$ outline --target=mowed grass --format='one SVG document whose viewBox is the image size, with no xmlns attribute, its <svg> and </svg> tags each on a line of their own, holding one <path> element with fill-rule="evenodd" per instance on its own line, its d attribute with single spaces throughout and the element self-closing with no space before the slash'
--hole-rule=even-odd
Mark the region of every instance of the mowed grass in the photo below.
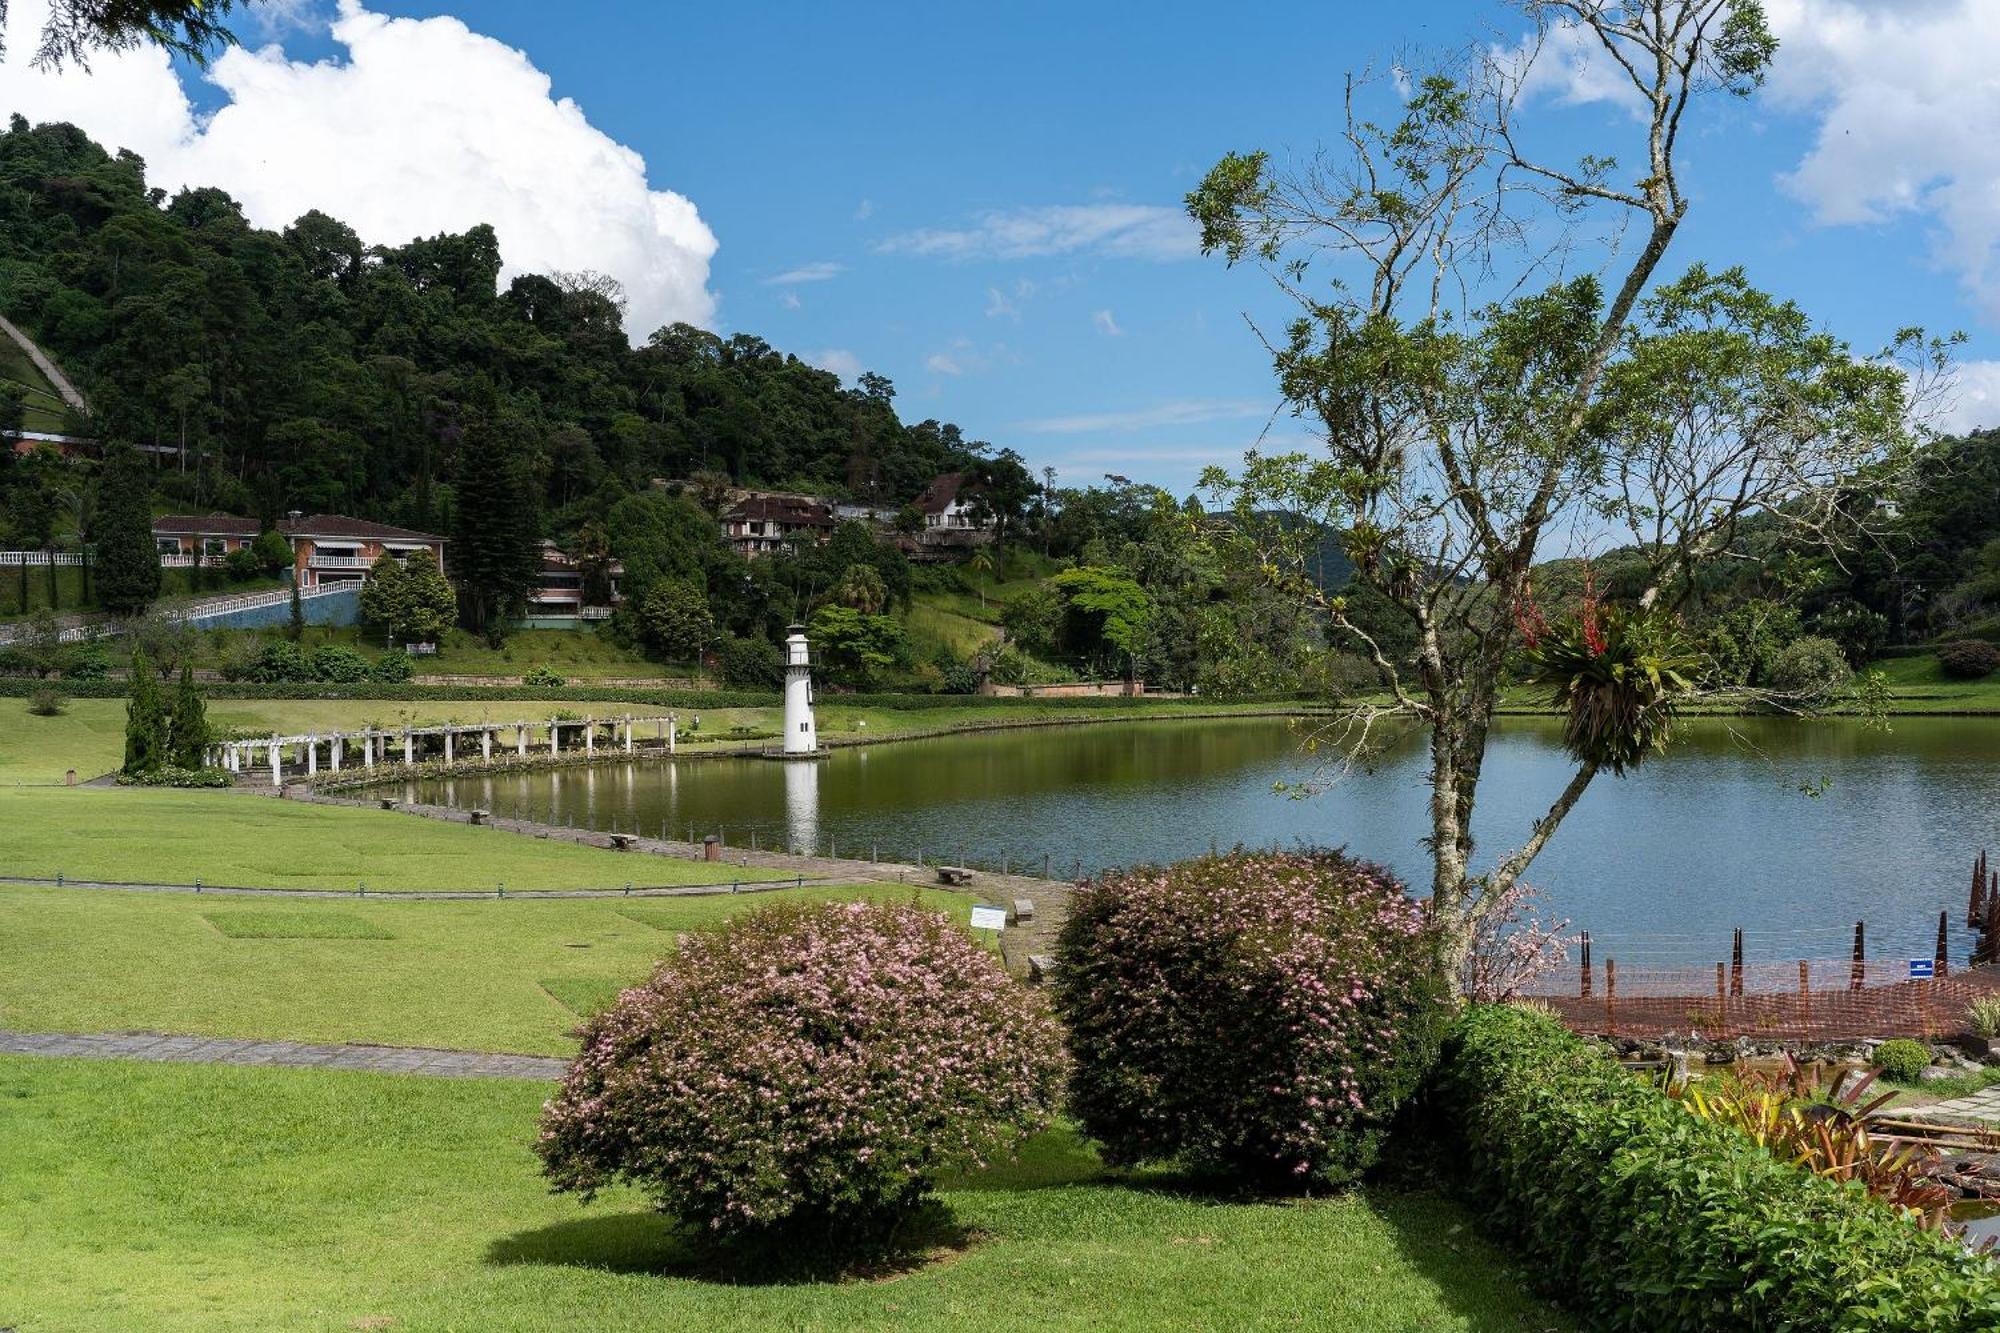
<svg viewBox="0 0 2000 1333">
<path fill-rule="evenodd" d="M 0 1056 L 0 1320 L 24 1333 L 275 1329 L 432 1331 L 878 1329 L 965 1330 L 1341 1329 L 1357 1333 L 1523 1333 L 1574 1326 L 1523 1293 L 1524 1276 L 1478 1237 L 1466 1212 L 1440 1197 L 1368 1190 L 1307 1202 L 1224 1202 L 1180 1193 L 1162 1178 L 1113 1178 L 1072 1134 L 1056 1130 L 1031 1144 L 1020 1161 L 952 1186 L 943 1201 L 976 1241 L 963 1253 L 888 1281 L 757 1283 L 704 1261 L 633 1192 L 615 1189 L 588 1206 L 547 1193 L 530 1146 L 546 1084 Z"/>
<path fill-rule="evenodd" d="M 240 793 L 139 788 L 19 788 L 0 792 L 0 875 L 116 882 L 353 890 L 364 884 L 369 893 L 421 890 L 483 890 L 620 889 L 624 886 L 721 884 L 779 878 L 776 872 L 603 849 L 359 807 L 310 804 Z"/>
<path fill-rule="evenodd" d="M 863 888 L 811 888 L 658 900 L 628 907 L 626 899 L 469 901 L 346 899 L 268 905 L 271 900 L 0 885 L 0 1028 L 35 1031 L 148 1031 L 231 1037 L 339 1041 L 568 1055 L 576 1022 L 646 976 L 686 932 L 714 928 L 731 915 L 774 902 L 846 900 L 859 897 L 908 902 L 913 889 L 880 884 Z M 925 889 L 920 900 L 963 918 L 969 897 Z"/>
</svg>

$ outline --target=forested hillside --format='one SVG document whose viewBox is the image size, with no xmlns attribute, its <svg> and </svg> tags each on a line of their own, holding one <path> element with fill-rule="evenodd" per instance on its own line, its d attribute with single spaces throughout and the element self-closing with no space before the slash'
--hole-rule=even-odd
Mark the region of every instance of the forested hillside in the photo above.
<svg viewBox="0 0 2000 1333">
<path fill-rule="evenodd" d="M 635 349 L 625 334 L 617 284 L 591 273 L 520 276 L 498 287 L 505 238 L 485 226 L 390 247 L 376 247 L 337 219 L 314 211 L 279 232 L 253 227 L 226 193 L 202 188 L 168 195 L 148 185 L 140 159 L 110 154 L 74 127 L 15 119 L 0 139 L 0 309 L 32 333 L 91 397 L 99 436 L 186 450 L 185 466 L 164 484 L 174 504 L 270 515 L 289 509 L 342 512 L 436 530 L 449 528 L 455 485 L 471 470 L 520 479 L 553 532 L 654 479 L 714 470 L 745 483 L 808 487 L 888 504 L 910 500 L 936 473 L 974 466 L 989 450 L 946 422 L 899 422 L 888 380 L 864 375 L 855 389 L 746 333 L 724 338 L 683 324 L 657 330 Z"/>
</svg>

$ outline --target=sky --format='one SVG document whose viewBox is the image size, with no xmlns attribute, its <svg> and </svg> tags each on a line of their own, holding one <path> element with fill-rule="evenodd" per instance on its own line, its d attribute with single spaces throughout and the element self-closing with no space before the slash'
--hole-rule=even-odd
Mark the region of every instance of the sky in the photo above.
<svg viewBox="0 0 2000 1333">
<path fill-rule="evenodd" d="M 88 73 L 26 68 L 45 0 L 12 0 L 0 111 L 73 122 L 146 158 L 155 184 L 225 187 L 260 225 L 279 227 L 313 206 L 345 219 L 376 244 L 492 221 L 511 270 L 598 269 L 624 283 L 634 339 L 673 319 L 756 336 L 849 378 L 868 368 L 890 377 L 905 419 L 940 418 L 1082 485 L 1113 473 L 1187 492 L 1204 464 L 1235 462 L 1246 447 L 1306 448 L 1307 432 L 1282 412 L 1258 329 L 1280 329 L 1288 308 L 1259 272 L 1201 256 L 1181 200 L 1222 153 L 1259 149 L 1296 160 L 1334 141 L 1345 72 L 1390 68 L 1426 49 L 1514 46 L 1527 30 L 1517 8 L 1496 0 L 1427 0 L 1422 5 L 1109 3 L 687 5 L 646 0 L 275 0 L 235 21 L 242 44 L 201 72 L 149 51 L 97 57 Z M 1783 44 L 1766 89 L 1708 106 L 1690 127 L 1682 157 L 1692 208 L 1668 262 L 1734 262 L 1866 352 L 1906 324 L 1968 334 L 1957 393 L 1941 425 L 2000 424 L 2000 20 L 1997 0 L 1765 0 Z M 1527 130 L 1552 159 L 1636 148 L 1637 122 L 1599 66 L 1555 57 L 1541 66 Z"/>
</svg>

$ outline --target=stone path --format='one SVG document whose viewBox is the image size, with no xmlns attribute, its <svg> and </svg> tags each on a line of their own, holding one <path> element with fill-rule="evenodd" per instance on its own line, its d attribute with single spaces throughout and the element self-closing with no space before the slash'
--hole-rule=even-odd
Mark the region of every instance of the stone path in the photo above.
<svg viewBox="0 0 2000 1333">
<path fill-rule="evenodd" d="M 1928 1119 L 1939 1118 L 1960 1121 L 1971 1121 L 2000 1126 L 2000 1084 L 1965 1096 L 1914 1108 L 1909 1114 L 1915 1117 Z"/>
<path fill-rule="evenodd" d="M 0 1054 L 305 1068 L 317 1068 L 469 1078 L 558 1079 L 568 1062 L 552 1057 L 421 1048 L 125 1033 L 87 1034 L 0 1032 Z"/>
</svg>

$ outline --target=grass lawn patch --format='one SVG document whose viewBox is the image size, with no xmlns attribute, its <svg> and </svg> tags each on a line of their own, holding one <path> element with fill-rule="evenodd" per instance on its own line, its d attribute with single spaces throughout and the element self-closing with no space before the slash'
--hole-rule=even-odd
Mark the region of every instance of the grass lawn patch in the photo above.
<svg viewBox="0 0 2000 1333">
<path fill-rule="evenodd" d="M 0 886 L 0 1029 L 86 1032 L 140 1030 L 213 1036 L 343 1041 L 563 1055 L 573 1054 L 572 1029 L 597 996 L 642 981 L 675 944 L 672 932 L 710 928 L 736 913 L 777 901 L 815 902 L 863 897 L 908 901 L 909 887 L 813 888 L 665 900 L 645 905 L 659 926 L 641 925 L 621 913 L 623 899 L 464 901 L 369 899 L 362 909 L 352 899 L 228 902 L 194 895 Z M 250 940 L 226 937 L 213 922 L 241 913 L 282 917 L 291 933 Z M 965 897 L 927 889 L 922 899 L 963 920 Z M 389 938 L 353 937 L 317 922 L 372 922 Z"/>
<path fill-rule="evenodd" d="M 366 918 L 353 913 L 333 910 L 301 911 L 241 908 L 203 913 L 204 919 L 222 935 L 231 939 L 352 939 L 383 940 L 394 939 L 393 934 Z"/>
<path fill-rule="evenodd" d="M 1442 1197 L 1366 1191 L 1306 1202 L 1221 1202 L 1178 1192 L 1166 1178 L 1113 1178 L 1073 1135 L 1058 1130 L 1032 1143 L 1022 1159 L 948 1188 L 944 1203 L 976 1240 L 963 1254 L 890 1281 L 834 1284 L 730 1281 L 628 1190 L 612 1190 L 589 1206 L 547 1194 L 529 1145 L 546 1084 L 285 1070 L 0 1057 L 0 1244 L 0 1319 L 26 1330 L 262 1330 L 274 1328 L 431 1330 L 884 1329 L 962 1330 L 1335 1328 L 1360 1333 L 1526 1333 L 1574 1326 L 1523 1293 L 1524 1278 L 1477 1236 L 1466 1213 Z"/>
<path fill-rule="evenodd" d="M 610 1007 L 624 989 L 642 980 L 644 976 L 573 976 L 542 979 L 538 985 L 578 1018 L 588 1018 Z"/>
<path fill-rule="evenodd" d="M 365 883 L 368 893 L 416 890 L 478 890 L 619 889 L 629 882 L 644 886 L 720 884 L 784 878 L 773 871 L 627 853 L 358 807 L 317 805 L 222 792 L 121 788 L 22 788 L 0 791 L 0 861 L 13 876 L 126 882 L 352 890 Z"/>
</svg>

